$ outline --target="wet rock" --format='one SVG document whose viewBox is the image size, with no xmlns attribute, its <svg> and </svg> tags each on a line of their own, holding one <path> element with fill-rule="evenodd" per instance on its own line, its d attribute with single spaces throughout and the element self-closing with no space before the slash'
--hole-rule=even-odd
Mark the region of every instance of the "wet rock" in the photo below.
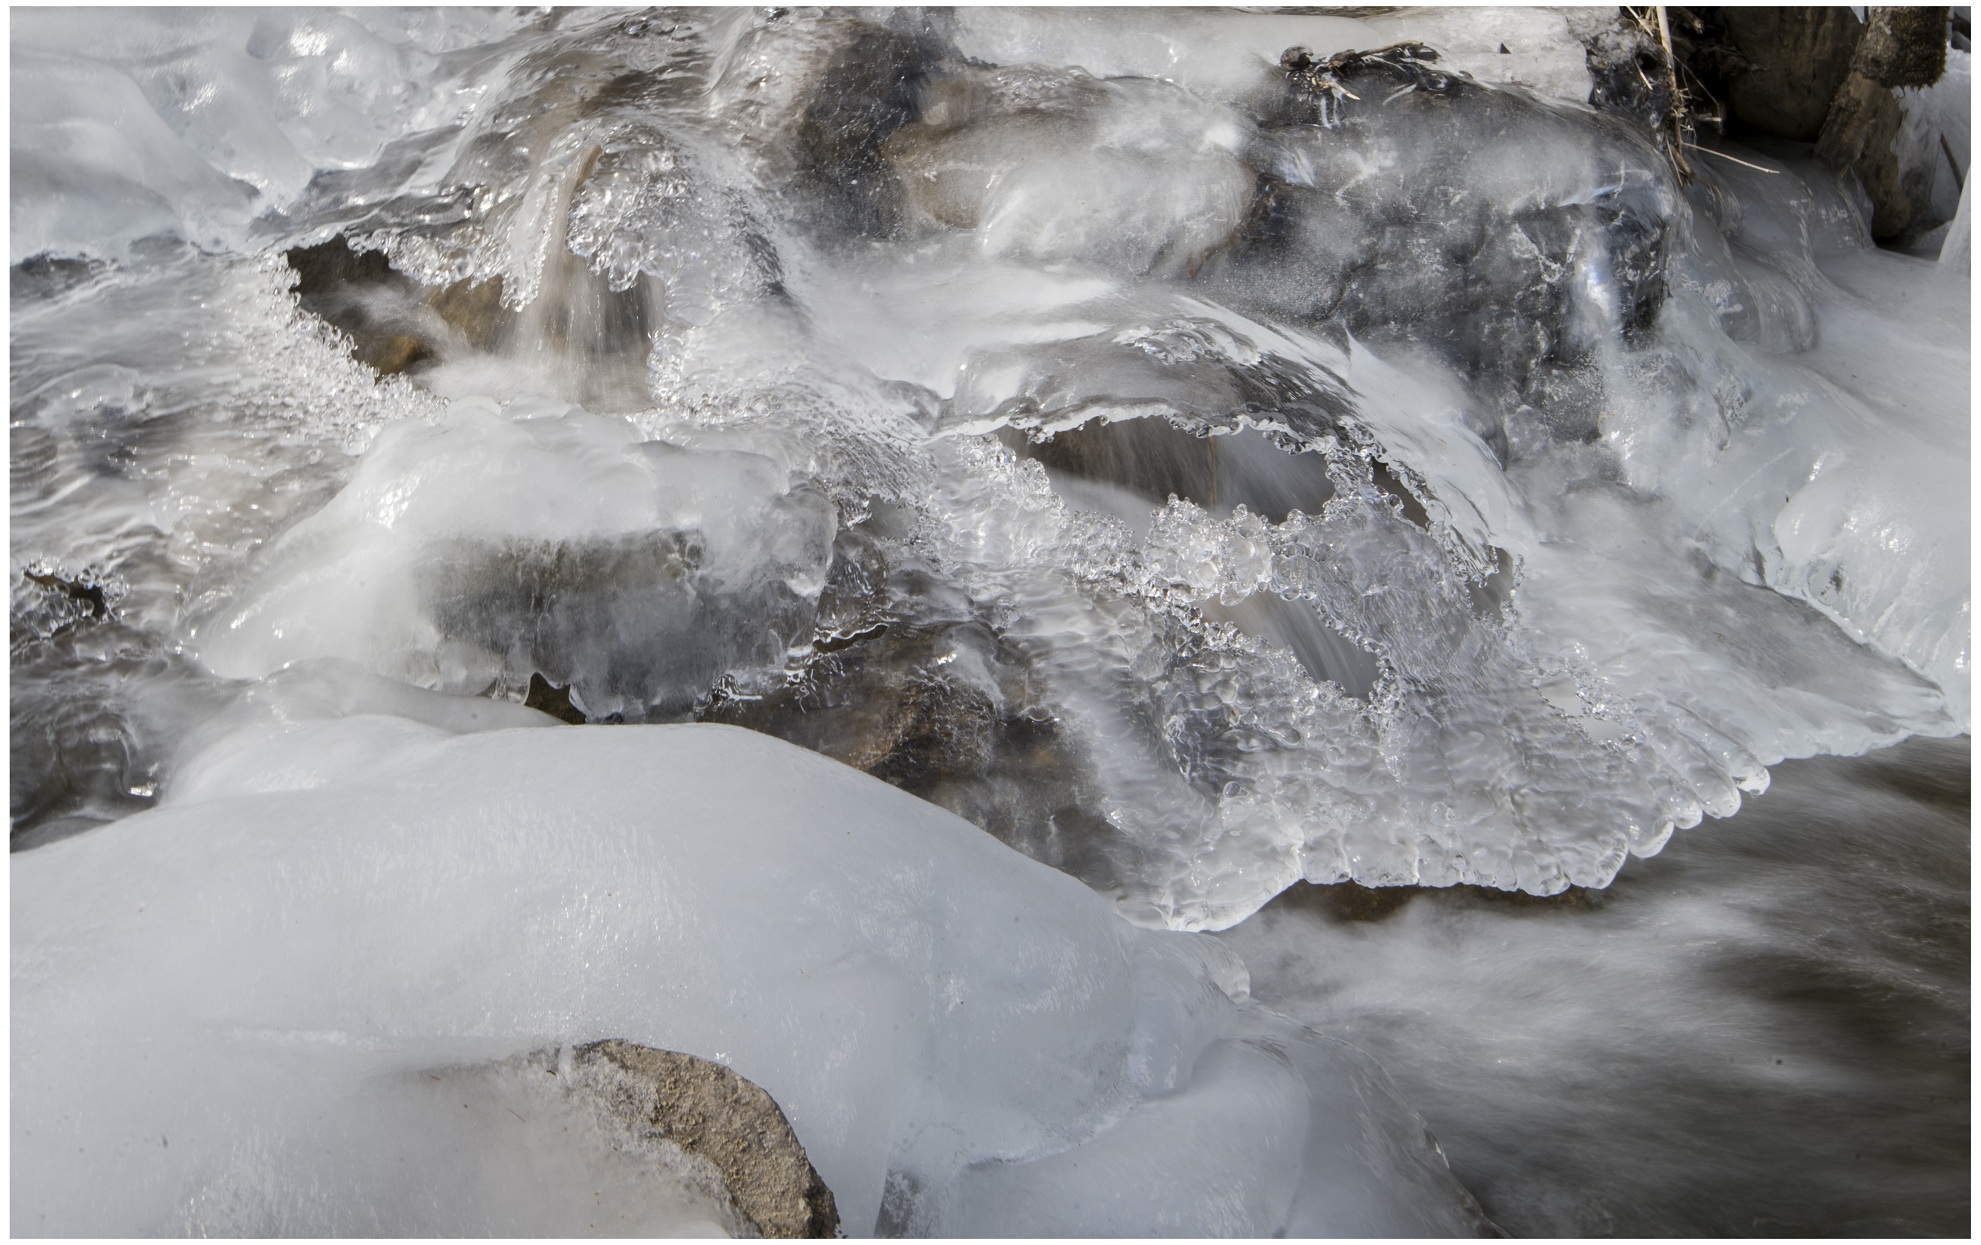
<svg viewBox="0 0 1981 1245">
<path fill-rule="evenodd" d="M 1298 882 L 1274 901 L 1280 909 L 1303 909 L 1321 914 L 1333 923 L 1362 923 L 1383 921 L 1422 896 L 1435 896 L 1441 904 L 1491 907 L 1495 909 L 1536 913 L 1585 911 L 1601 906 L 1607 897 L 1602 889 L 1575 886 L 1553 895 L 1540 896 L 1466 884 L 1449 887 L 1400 886 L 1368 887 L 1352 882 L 1324 885 Z"/>
<path fill-rule="evenodd" d="M 426 303 L 441 320 L 457 331 L 474 349 L 491 352 L 499 346 L 515 317 L 502 303 L 503 279 L 498 276 L 484 281 L 462 280 L 433 291 L 427 296 Z"/>
<path fill-rule="evenodd" d="M 511 677 L 546 681 L 539 698 L 550 713 L 556 684 L 577 693 L 586 720 L 677 721 L 728 669 L 778 663 L 787 638 L 811 629 L 811 604 L 774 582 L 753 593 L 729 594 L 710 581 L 721 569 L 704 568 L 705 550 L 699 533 L 653 532 L 575 542 L 447 542 L 432 552 L 419 579 L 424 609 L 447 643 L 464 645 L 502 661 Z"/>
<path fill-rule="evenodd" d="M 10 298 L 44 299 L 53 298 L 86 284 L 107 268 L 103 261 L 80 257 L 58 257 L 45 253 L 28 257 L 9 269 Z"/>
<path fill-rule="evenodd" d="M 919 228 L 974 230 L 991 253 L 1042 262 L 1097 264 L 1125 272 L 1194 274 L 1246 221 L 1259 188 L 1257 173 L 1238 158 L 1227 123 L 1182 89 L 1167 82 L 1098 78 L 1076 69 L 950 67 L 928 82 L 917 121 L 896 131 L 880 148 L 903 192 L 908 222 Z"/>
<path fill-rule="evenodd" d="M 1636 118 L 1653 131 L 1660 129 L 1669 117 L 1673 102 L 1662 48 L 1639 25 L 1624 18 L 1618 10 L 1576 9 L 1569 14 L 1570 28 L 1583 44 L 1592 86 L 1588 102 L 1595 108 Z"/>
<path fill-rule="evenodd" d="M 351 339 L 353 357 L 385 376 L 409 372 L 464 349 L 492 352 L 502 343 L 516 316 L 501 305 L 502 280 L 464 281 L 431 288 L 394 269 L 385 253 L 356 250 L 341 234 L 315 246 L 291 249 L 284 257 L 298 274 L 297 297 L 303 309 L 333 325 Z"/>
<path fill-rule="evenodd" d="M 811 1163 L 781 1109 L 766 1091 L 724 1066 L 689 1054 L 660 1050 L 614 1039 L 587 1044 L 572 1051 L 571 1074 L 576 1083 L 644 1137 L 668 1140 L 690 1154 L 708 1160 L 719 1171 L 738 1210 L 766 1238 L 831 1238 L 838 1234 L 839 1220 L 834 1197 Z"/>
<path fill-rule="evenodd" d="M 880 234 L 893 228 L 901 214 L 900 188 L 880 152 L 885 141 L 917 115 L 920 84 L 946 54 L 941 17 L 898 10 L 878 20 L 846 11 L 777 9 L 765 9 L 722 56 L 711 92 L 711 107 L 736 126 L 767 182 L 811 204 L 810 221 L 831 233 Z"/>
<path fill-rule="evenodd" d="M 10 605 L 10 646 L 16 650 L 31 638 L 48 639 L 86 621 L 108 622 L 113 616 L 113 605 L 129 591 L 121 579 L 93 566 L 72 573 L 49 561 L 36 560 L 25 568 Z"/>
<path fill-rule="evenodd" d="M 1358 339 L 1403 341 L 1430 347 L 1459 367 L 1503 413 L 1533 407 L 1568 440 L 1586 440 L 1594 431 L 1583 380 L 1597 343 L 1621 338 L 1627 347 L 1645 340 L 1661 314 L 1677 193 L 1668 162 L 1638 123 L 1643 107 L 1660 117 L 1670 101 L 1655 99 L 1656 75 L 1643 71 L 1652 95 L 1628 100 L 1629 117 L 1605 118 L 1594 127 L 1522 92 L 1490 87 L 1441 67 L 1436 51 L 1419 43 L 1316 59 L 1299 47 L 1284 54 L 1285 96 L 1261 115 L 1266 167 L 1294 169 L 1298 177 L 1271 174 L 1270 204 L 1228 269 L 1247 290 L 1268 290 L 1274 312 L 1337 324 Z M 1620 26 L 1591 32 L 1593 65 L 1610 57 L 1615 74 L 1596 73 L 1597 86 L 1638 76 L 1645 49 Z M 1490 209 L 1476 187 L 1500 184 L 1513 168 L 1527 171 L 1520 192 L 1509 186 L 1510 214 Z M 1492 427 L 1479 433 L 1504 454 L 1512 443 Z"/>
<path fill-rule="evenodd" d="M 357 251 L 340 235 L 318 245 L 290 250 L 285 257 L 298 274 L 297 295 L 302 308 L 335 326 L 351 339 L 353 357 L 384 375 L 400 374 L 437 357 L 420 320 L 421 286 L 393 269 L 385 255 L 376 251 Z"/>
<path fill-rule="evenodd" d="M 1027 656 L 1002 639 L 972 607 L 914 566 L 888 566 L 865 526 L 842 533 L 809 655 L 801 659 L 785 685 L 753 697 L 713 697 L 697 718 L 760 731 L 846 763 L 959 815 L 1026 854 L 1104 888 L 1118 881 L 1125 863 L 1109 856 L 1120 844 L 1098 812 L 1081 759 L 1051 709 Z M 882 513 L 872 523 L 884 527 L 894 516 Z"/>
<path fill-rule="evenodd" d="M 11 851 L 36 847 L 154 805 L 164 769 L 186 736 L 189 724 L 217 711 L 230 697 L 233 689 L 201 672 L 183 655 L 160 649 L 158 639 L 113 618 L 14 645 L 11 658 L 9 766 Z"/>
<path fill-rule="evenodd" d="M 985 778 L 997 753 L 999 718 L 994 690 L 952 668 L 965 648 L 978 658 L 987 641 L 970 626 L 919 625 L 898 620 L 871 625 L 855 635 L 826 634 L 814 639 L 816 657 L 802 679 L 760 698 L 716 703 L 702 718 L 755 729 L 820 752 L 936 803 L 948 788 Z M 981 668 L 980 658 L 964 665 Z"/>
<path fill-rule="evenodd" d="M 1212 440 L 1191 435 L 1158 418 L 1118 421 L 1097 420 L 1024 446 L 1022 452 L 1054 470 L 1127 489 L 1159 505 L 1171 495 L 1209 505 L 1216 500 L 1216 466 Z"/>
</svg>

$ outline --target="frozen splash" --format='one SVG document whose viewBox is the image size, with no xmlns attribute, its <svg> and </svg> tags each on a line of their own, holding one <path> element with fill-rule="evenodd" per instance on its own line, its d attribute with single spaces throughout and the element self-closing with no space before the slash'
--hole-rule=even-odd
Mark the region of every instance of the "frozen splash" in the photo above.
<svg viewBox="0 0 1981 1245">
<path fill-rule="evenodd" d="M 1110 893 L 1139 922 L 1202 929 L 1240 920 L 1291 882 L 1475 883 L 1546 893 L 1606 883 L 1628 855 L 1726 813 L 1783 758 L 1956 732 L 1969 722 L 1966 291 L 1925 262 L 1866 250 L 1859 210 L 1833 180 L 1762 160 L 1771 174 L 1715 160 L 1683 186 L 1630 123 L 1484 77 L 1461 20 L 1231 17 L 1209 41 L 1197 14 L 1098 27 L 1088 14 L 212 14 L 194 24 L 135 17 L 107 45 L 85 18 L 38 12 L 17 22 L 13 306 L 14 821 L 32 843 L 142 806 L 170 782 L 183 736 L 255 681 L 299 661 L 374 674 L 460 697 L 524 698 L 536 675 L 592 719 L 750 725 L 860 765 Z M 299 276 L 302 302 L 356 335 L 381 382 L 300 306 L 281 254 L 343 238 L 392 262 Z M 140 154 L 105 138 L 122 107 L 157 132 Z M 1542 88 L 1587 92 L 1575 60 L 1527 74 Z"/>
</svg>

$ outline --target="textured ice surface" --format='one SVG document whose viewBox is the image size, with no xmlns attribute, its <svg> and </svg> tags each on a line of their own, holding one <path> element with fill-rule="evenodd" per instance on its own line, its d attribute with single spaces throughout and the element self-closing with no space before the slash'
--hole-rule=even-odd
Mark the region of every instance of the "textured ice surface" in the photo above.
<svg viewBox="0 0 1981 1245">
<path fill-rule="evenodd" d="M 1957 270 L 1870 248 L 1853 196 L 1826 172 L 1743 153 L 1772 174 L 1705 157 L 1683 186 L 1635 122 L 1576 106 L 1581 62 L 1558 13 L 1303 15 L 741 10 L 664 15 L 219 15 L 136 22 L 99 47 L 74 16 L 34 14 L 16 32 L 16 127 L 16 241 L 47 254 L 15 267 L 13 571 L 101 572 L 123 586 L 112 616 L 43 625 L 76 599 L 60 586 L 16 583 L 15 825 L 50 834 L 140 807 L 170 774 L 170 744 L 250 680 L 291 661 L 334 657 L 437 692 L 515 697 L 541 673 L 597 718 L 743 721 L 884 775 L 1092 884 L 1138 922 L 1198 929 L 1235 922 L 1295 879 L 1484 884 L 1546 893 L 1600 883 L 1705 814 L 1727 815 L 1779 759 L 1961 730 L 1969 719 L 1968 294 Z M 286 295 L 273 251 L 339 234 L 388 253 L 436 329 L 414 374 L 375 385 Z M 1410 38 L 1445 48 L 1340 62 L 1333 84 L 1277 66 L 1289 44 L 1323 57 Z M 1910 103 L 1911 139 L 1963 133 L 1954 91 Z M 69 192 L 39 180 L 43 166 L 119 188 Z"/>
<path fill-rule="evenodd" d="M 233 9 L 117 11 L 115 18 L 85 10 L 39 9 L 11 25 L 14 189 L 11 200 L 10 262 L 48 250 L 120 254 L 142 238 L 166 232 L 209 247 L 240 246 L 257 214 L 291 204 L 319 171 L 368 166 L 402 133 L 448 126 L 477 102 L 472 79 L 483 58 L 471 49 L 521 24 L 514 15 L 490 10 L 383 12 L 360 18 L 326 11 Z"/>
<path fill-rule="evenodd" d="M 712 726 L 556 728 L 457 735 L 404 718 L 373 715 L 250 726 L 188 761 L 163 807 L 17 857 L 13 869 L 13 1226 L 18 1234 L 386 1234 L 532 1230 L 555 1236 L 710 1221 L 681 1185 L 630 1170 L 606 1124 L 589 1122 L 515 1061 L 530 1052 L 610 1036 L 726 1062 L 779 1101 L 854 1234 L 1418 1235 L 1466 1232 L 1476 1221 L 1422 1128 L 1363 1056 L 1247 1004 L 1244 967 L 1207 936 L 1136 930 L 1074 879 L 1028 860 L 951 815 L 826 759 L 757 734 Z"/>
<path fill-rule="evenodd" d="M 588 716 L 640 720 L 681 715 L 724 673 L 746 687 L 757 670 L 781 671 L 786 650 L 809 635 L 834 536 L 835 512 L 814 488 L 792 486 L 771 461 L 751 454 L 691 451 L 641 438 L 630 424 L 548 404 L 510 406 L 460 401 L 438 425 L 402 421 L 383 432 L 338 498 L 282 535 L 242 596 L 192 628 L 195 651 L 206 667 L 225 677 L 263 677 L 300 658 L 341 657 L 407 683 L 466 695 L 504 684 L 522 691 L 535 673 L 572 688 Z"/>
</svg>

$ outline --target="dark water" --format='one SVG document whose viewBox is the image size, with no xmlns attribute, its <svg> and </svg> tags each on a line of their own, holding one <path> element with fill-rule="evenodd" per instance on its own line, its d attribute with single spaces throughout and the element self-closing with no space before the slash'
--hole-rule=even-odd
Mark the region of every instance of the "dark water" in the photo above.
<svg viewBox="0 0 1981 1245">
<path fill-rule="evenodd" d="M 1917 740 L 1864 757 L 1789 761 L 1736 818 L 1680 833 L 1659 857 L 1630 862 L 1612 887 L 1540 900 L 1470 889 L 1409 891 L 1298 887 L 1225 936 L 1250 964 L 1256 998 L 1375 1053 L 1437 1134 L 1456 1172 L 1509 1234 L 1549 1236 L 1967 1236 L 1970 1224 L 1970 740 Z"/>
</svg>

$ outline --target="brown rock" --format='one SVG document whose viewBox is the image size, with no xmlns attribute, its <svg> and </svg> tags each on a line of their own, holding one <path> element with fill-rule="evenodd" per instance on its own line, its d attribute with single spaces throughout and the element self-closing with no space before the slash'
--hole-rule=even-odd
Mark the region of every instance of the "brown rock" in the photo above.
<svg viewBox="0 0 1981 1245">
<path fill-rule="evenodd" d="M 525 707 L 540 711 L 569 724 L 586 724 L 588 720 L 585 714 L 572 703 L 569 686 L 555 686 L 539 672 L 533 671 L 524 702 Z"/>
<path fill-rule="evenodd" d="M 478 350 L 493 351 L 500 344 L 515 316 L 502 305 L 503 278 L 499 276 L 485 281 L 462 280 L 438 289 L 427 296 L 426 303 L 442 321 L 460 333 L 467 343 Z"/>
<path fill-rule="evenodd" d="M 1833 167 L 1856 172 L 1873 204 L 1872 234 L 1880 242 L 1898 238 L 1914 228 L 1929 224 L 1932 169 L 1904 167 L 1895 146 L 1904 118 L 1894 88 L 1931 85 L 1945 70 L 1947 8 L 1878 8 L 1871 9 L 1869 25 L 1853 57 L 1851 70 L 1835 96 L 1815 148 L 1816 156 Z"/>
<path fill-rule="evenodd" d="M 1880 241 L 1899 237 L 1911 225 L 1916 211 L 1894 149 L 1903 121 L 1902 108 L 1890 90 L 1854 70 L 1837 93 L 1814 154 L 1834 167 L 1856 172 L 1873 204 L 1872 235 Z"/>
<path fill-rule="evenodd" d="M 297 295 L 303 309 L 330 323 L 349 337 L 353 357 L 383 375 L 400 374 L 437 357 L 437 353 L 416 312 L 418 284 L 392 268 L 386 256 L 378 251 L 355 251 L 343 237 L 336 237 L 313 247 L 291 249 L 285 257 L 298 274 Z"/>
<path fill-rule="evenodd" d="M 415 365 L 435 357 L 432 347 L 420 338 L 404 333 L 387 335 L 361 343 L 356 356 L 359 361 L 371 367 L 382 375 L 395 375 L 407 371 Z"/>
<path fill-rule="evenodd" d="M 1851 69 L 1852 59 L 1864 34 L 1864 26 L 1847 7 L 1726 7 L 1722 11 L 1730 39 L 1750 66 L 1732 80 L 1730 105 L 1735 120 L 1755 132 L 1796 141 L 1816 140 L 1835 96 Z"/>
<path fill-rule="evenodd" d="M 663 1138 L 711 1162 L 722 1175 L 736 1206 L 765 1238 L 829 1238 L 837 1235 L 839 1223 L 834 1198 L 809 1161 L 782 1111 L 766 1091 L 724 1066 L 705 1059 L 612 1039 L 581 1046 L 573 1054 L 573 1072 L 617 1115 L 650 1136 Z"/>
<path fill-rule="evenodd" d="M 1871 8 L 1867 29 L 1857 49 L 1851 68 L 1881 86 L 1889 88 L 1920 87 L 1935 84 L 1945 72 L 1948 41 L 1948 6 L 1901 6 Z"/>
</svg>

